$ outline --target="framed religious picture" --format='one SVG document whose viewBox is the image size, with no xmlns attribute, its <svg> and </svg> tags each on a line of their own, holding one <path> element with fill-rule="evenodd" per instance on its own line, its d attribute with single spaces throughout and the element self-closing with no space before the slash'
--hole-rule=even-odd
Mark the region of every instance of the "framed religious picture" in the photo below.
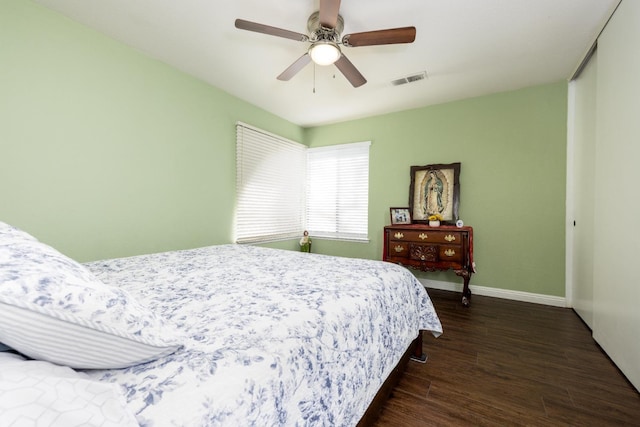
<svg viewBox="0 0 640 427">
<path fill-rule="evenodd" d="M 459 189 L 460 162 L 449 164 L 435 164 L 423 166 L 411 166 L 410 201 L 409 199 L 411 219 L 416 223 L 428 223 L 430 216 L 439 216 L 439 219 L 445 223 L 455 223 L 458 219 L 459 199 L 460 187 Z"/>
<path fill-rule="evenodd" d="M 411 220 L 410 209 L 406 207 L 399 208 L 397 207 L 390 208 L 391 223 L 392 225 L 401 224 L 411 224 Z"/>
</svg>

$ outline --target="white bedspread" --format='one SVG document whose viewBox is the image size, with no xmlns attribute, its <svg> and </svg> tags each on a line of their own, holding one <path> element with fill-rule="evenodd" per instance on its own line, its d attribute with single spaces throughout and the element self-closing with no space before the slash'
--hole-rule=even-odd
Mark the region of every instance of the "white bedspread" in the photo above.
<svg viewBox="0 0 640 427">
<path fill-rule="evenodd" d="M 223 245 L 196 249 L 95 262 L 86 264 L 104 283 L 123 287 L 176 326 L 166 333 L 178 336 L 184 347 L 175 353 L 152 362 L 119 370 L 85 371 L 92 377 L 124 386 L 128 404 L 143 426 L 282 426 L 353 426 L 358 422 L 378 390 L 420 329 L 441 333 L 441 325 L 425 289 L 408 270 L 394 264 L 237 245 Z"/>
</svg>

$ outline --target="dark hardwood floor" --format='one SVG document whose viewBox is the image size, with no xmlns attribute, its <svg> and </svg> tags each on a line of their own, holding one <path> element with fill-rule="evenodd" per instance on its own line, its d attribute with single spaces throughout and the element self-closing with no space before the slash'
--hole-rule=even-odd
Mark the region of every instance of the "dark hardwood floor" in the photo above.
<svg viewBox="0 0 640 427">
<path fill-rule="evenodd" d="M 424 334 L 424 350 L 428 356 L 428 363 L 422 364 L 411 361 L 392 395 L 383 407 L 375 426 L 379 427 L 475 425 L 479 426 L 514 425 L 543 426 L 583 426 L 640 425 L 640 395 L 608 358 L 591 337 L 591 332 L 573 310 L 474 295 L 469 309 L 460 305 L 460 294 L 429 289 L 429 293 L 443 325 L 444 334 L 436 339 L 429 333 Z"/>
</svg>

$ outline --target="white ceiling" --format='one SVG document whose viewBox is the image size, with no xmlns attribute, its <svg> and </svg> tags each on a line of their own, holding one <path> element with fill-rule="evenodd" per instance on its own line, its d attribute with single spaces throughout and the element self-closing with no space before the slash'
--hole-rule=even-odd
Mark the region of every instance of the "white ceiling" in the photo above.
<svg viewBox="0 0 640 427">
<path fill-rule="evenodd" d="M 343 0 L 339 11 L 345 22 L 343 34 L 414 25 L 417 29 L 416 41 L 411 44 L 351 48 L 343 46 L 343 52 L 368 80 L 364 86 L 354 89 L 334 66 L 321 67 L 310 64 L 288 82 L 278 81 L 276 77 L 307 50 L 307 43 L 236 29 L 233 22 L 239 18 L 306 34 L 307 19 L 319 6 L 319 0 L 35 0 L 42 4 L 246 101 L 301 126 L 319 125 L 397 111 L 567 79 L 574 70 L 617 4 L 615 0 Z M 391 80 L 426 71 L 428 79 L 401 86 L 391 86 Z"/>
</svg>

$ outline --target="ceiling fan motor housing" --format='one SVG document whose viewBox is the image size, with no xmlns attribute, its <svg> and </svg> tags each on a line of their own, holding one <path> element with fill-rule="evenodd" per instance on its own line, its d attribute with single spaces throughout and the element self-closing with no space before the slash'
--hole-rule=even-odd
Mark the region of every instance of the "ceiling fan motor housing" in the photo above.
<svg viewBox="0 0 640 427">
<path fill-rule="evenodd" d="M 316 11 L 309 17 L 307 25 L 309 36 L 311 42 L 323 41 L 338 44 L 340 40 L 339 37 L 344 28 L 344 21 L 342 17 L 338 15 L 335 28 L 330 28 L 324 27 L 320 24 L 319 15 L 319 11 Z"/>
</svg>

